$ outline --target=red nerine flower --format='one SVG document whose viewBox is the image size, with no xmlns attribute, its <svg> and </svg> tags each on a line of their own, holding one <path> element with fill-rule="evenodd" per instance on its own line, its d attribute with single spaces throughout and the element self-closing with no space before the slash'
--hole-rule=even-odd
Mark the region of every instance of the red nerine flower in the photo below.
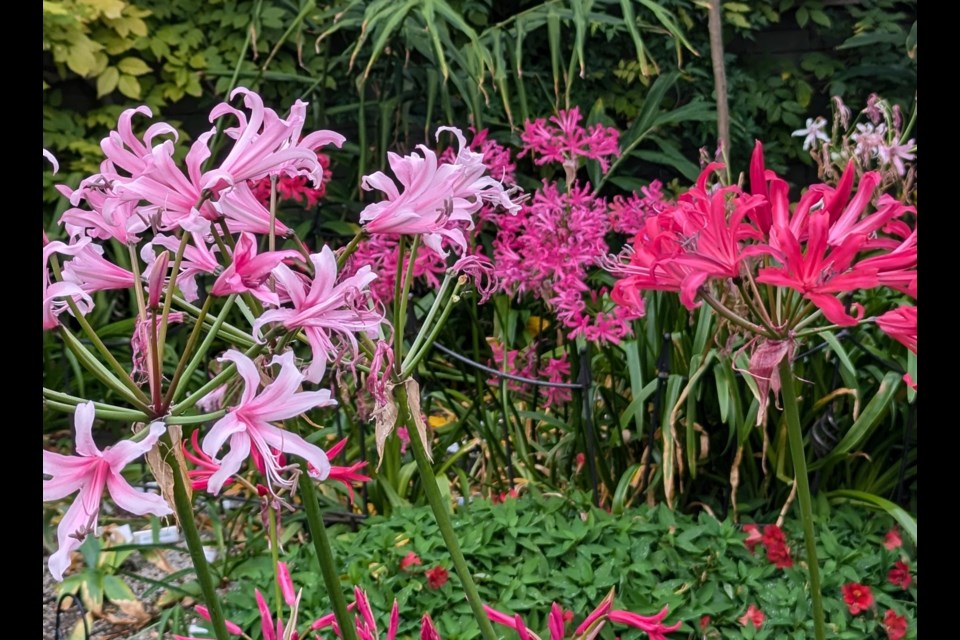
<svg viewBox="0 0 960 640">
<path fill-rule="evenodd" d="M 870 608 L 874 603 L 874 597 L 871 590 L 868 586 L 858 583 L 849 583 L 841 587 L 843 598 L 851 614 L 856 615 Z"/>
<path fill-rule="evenodd" d="M 449 575 L 446 569 L 441 566 L 438 566 L 427 570 L 423 573 L 427 577 L 429 589 L 439 589 L 447 582 Z"/>
<path fill-rule="evenodd" d="M 896 614 L 893 610 L 887 610 L 883 619 L 883 627 L 889 640 L 900 640 L 905 637 L 907 629 L 907 621 L 905 616 Z"/>
<path fill-rule="evenodd" d="M 912 576 L 910 572 L 910 568 L 908 563 L 899 559 L 888 573 L 888 581 L 895 586 L 897 586 L 906 591 L 912 582 Z"/>
</svg>

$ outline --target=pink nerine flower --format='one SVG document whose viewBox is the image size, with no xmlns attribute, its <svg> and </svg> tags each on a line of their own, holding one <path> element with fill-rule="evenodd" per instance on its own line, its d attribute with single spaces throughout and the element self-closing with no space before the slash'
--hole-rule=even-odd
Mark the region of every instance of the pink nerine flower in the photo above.
<svg viewBox="0 0 960 640">
<path fill-rule="evenodd" d="M 680 627 L 682 623 L 678 622 L 673 625 L 666 626 L 661 623 L 668 614 L 669 608 L 665 606 L 658 614 L 651 616 L 643 616 L 638 614 L 625 611 L 617 610 L 610 611 L 608 617 L 611 622 L 624 624 L 636 628 L 640 629 L 646 633 L 650 640 L 665 640 L 666 634 L 675 631 Z"/>
<path fill-rule="evenodd" d="M 356 633 L 360 640 L 379 640 L 381 636 L 366 593 L 359 587 L 354 587 L 355 602 L 347 607 L 356 611 L 360 615 L 355 615 L 354 622 Z M 429 615 L 425 614 L 421 619 L 421 625 L 420 640 L 440 640 L 440 637 Z M 389 617 L 386 640 L 395 640 L 399 627 L 399 606 L 395 599 Z M 331 627 L 338 637 L 342 637 L 336 625 L 334 614 L 328 614 L 318 619 L 311 626 L 309 630 L 313 631 Z"/>
<path fill-rule="evenodd" d="M 313 359 L 305 374 L 307 380 L 315 383 L 321 381 L 327 362 L 338 358 L 344 349 L 349 349 L 355 357 L 359 349 L 355 333 L 362 332 L 375 339 L 384 316 L 366 306 L 368 285 L 378 277 L 367 267 L 362 267 L 352 276 L 345 278 L 337 284 L 337 260 L 329 246 L 324 248 L 320 253 L 311 255 L 310 260 L 314 267 L 314 278 L 308 288 L 299 275 L 283 264 L 277 266 L 273 271 L 279 289 L 289 298 L 294 308 L 281 308 L 265 312 L 254 322 L 253 333 L 259 337 L 262 325 L 273 322 L 279 322 L 289 329 L 302 328 L 313 351 Z M 337 337 L 340 347 L 333 341 Z"/>
<path fill-rule="evenodd" d="M 141 441 L 124 440 L 102 451 L 95 444 L 91 432 L 95 413 L 94 402 L 88 402 L 76 407 L 75 419 L 77 456 L 70 456 L 43 450 L 43 473 L 53 477 L 43 481 L 43 501 L 57 500 L 78 491 L 78 495 L 63 517 L 58 527 L 58 550 L 50 556 L 48 566 L 54 578 L 61 582 L 65 570 L 70 565 L 70 553 L 78 548 L 87 534 L 96 531 L 98 515 L 104 489 L 108 490 L 113 500 L 120 508 L 137 515 L 151 514 L 159 516 L 170 515 L 172 511 L 160 496 L 137 491 L 120 475 L 123 468 L 132 461 L 150 451 L 166 428 L 159 421 L 150 425 L 148 434 Z"/>
<path fill-rule="evenodd" d="M 80 251 L 89 243 L 89 239 L 83 239 L 72 245 L 67 245 L 58 241 L 47 241 L 44 233 L 43 258 L 43 305 L 43 330 L 47 331 L 58 326 L 57 316 L 68 308 L 68 298 L 74 301 L 81 313 L 86 314 L 94 307 L 93 299 L 78 284 L 69 282 L 51 282 L 51 275 L 47 264 L 54 253 L 73 255 Z"/>
<path fill-rule="evenodd" d="M 256 239 L 251 233 L 241 233 L 233 252 L 231 264 L 223 270 L 211 289 L 213 295 L 223 296 L 235 293 L 249 292 L 264 303 L 278 305 L 279 301 L 278 295 L 265 285 L 272 271 L 284 259 L 301 257 L 298 252 L 291 250 L 282 250 L 257 254 Z"/>
<path fill-rule="evenodd" d="M 64 267 L 63 272 L 63 278 L 65 282 L 72 282 L 88 293 L 105 290 L 124 289 L 132 287 L 135 281 L 133 273 L 108 261 L 103 256 L 104 248 L 96 244 L 90 243 L 84 245 Z"/>
<path fill-rule="evenodd" d="M 227 192 L 214 204 L 214 208 L 224 217 L 228 229 L 231 233 L 244 232 L 267 235 L 270 231 L 270 210 L 265 207 L 255 195 L 247 182 L 241 182 Z M 273 225 L 275 236 L 288 236 L 292 231 L 279 220 L 273 219 Z"/>
<path fill-rule="evenodd" d="M 297 392 L 303 378 L 295 365 L 293 353 L 289 351 L 274 357 L 272 364 L 280 364 L 280 374 L 257 395 L 260 382 L 260 370 L 250 358 L 235 350 L 230 350 L 220 359 L 233 362 L 245 385 L 238 405 L 229 409 L 227 415 L 216 423 L 203 440 L 202 451 L 222 466 L 208 479 L 208 492 L 217 495 L 228 478 L 238 472 L 244 460 L 255 450 L 264 462 L 264 472 L 268 485 L 292 488 L 295 480 L 282 477 L 281 473 L 286 470 L 280 463 L 274 451 L 284 452 L 304 458 L 316 469 L 318 480 L 326 479 L 330 471 L 329 461 L 322 449 L 306 441 L 298 435 L 275 426 L 271 422 L 295 417 L 316 407 L 336 405 L 328 390 Z M 222 459 L 216 460 L 217 453 L 229 438 L 230 450 Z"/>
<path fill-rule="evenodd" d="M 397 234 L 423 234 L 423 243 L 441 256 L 446 256 L 441 241 L 446 237 L 464 251 L 468 247 L 462 229 L 473 229 L 473 215 L 482 207 L 484 200 L 499 205 L 512 214 L 519 210 L 519 206 L 512 202 L 500 182 L 482 174 L 486 172 L 482 154 L 471 151 L 459 129 L 442 126 L 436 133 L 448 130 L 454 133 L 459 143 L 459 150 L 455 162 L 448 164 L 440 163 L 435 152 L 423 145 L 418 146 L 423 155 L 413 154 L 402 157 L 393 153 L 387 154 L 390 166 L 403 188 L 402 194 L 394 181 L 381 171 L 363 178 L 362 186 L 366 190 L 380 190 L 386 195 L 386 200 L 369 205 L 361 212 L 360 219 L 369 233 Z"/>
</svg>

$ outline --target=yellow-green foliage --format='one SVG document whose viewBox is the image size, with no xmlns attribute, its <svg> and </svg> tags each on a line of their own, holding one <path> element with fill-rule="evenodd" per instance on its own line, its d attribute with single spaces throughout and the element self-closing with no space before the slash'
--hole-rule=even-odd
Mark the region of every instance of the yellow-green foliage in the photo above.
<svg viewBox="0 0 960 640">
<path fill-rule="evenodd" d="M 139 39 L 147 36 L 148 28 L 144 18 L 150 15 L 149 11 L 134 6 L 122 0 L 43 0 L 43 51 L 50 51 L 61 75 L 65 76 L 68 70 L 82 77 L 96 79 L 97 96 L 102 97 L 117 90 L 128 98 L 137 99 L 141 98 L 141 87 L 138 77 L 151 72 L 150 67 L 140 58 L 131 54 Z"/>
</svg>

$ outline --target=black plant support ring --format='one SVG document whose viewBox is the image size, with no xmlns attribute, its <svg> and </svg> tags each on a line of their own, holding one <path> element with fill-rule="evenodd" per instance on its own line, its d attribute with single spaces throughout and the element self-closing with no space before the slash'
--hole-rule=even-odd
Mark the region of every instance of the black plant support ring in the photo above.
<svg viewBox="0 0 960 640">
<path fill-rule="evenodd" d="M 70 598 L 80 612 L 81 619 L 84 630 L 84 636 L 85 640 L 89 639 L 90 635 L 86 615 L 86 611 L 79 597 L 66 593 L 57 600 L 54 635 L 54 640 L 66 640 L 67 635 L 61 628 L 61 615 L 64 611 L 62 604 L 64 600 Z"/>
<path fill-rule="evenodd" d="M 670 333 L 663 333 L 662 338 L 661 348 L 657 364 L 657 389 L 648 434 L 648 445 L 649 457 L 644 469 L 644 476 L 641 486 L 648 488 L 652 466 L 653 449 L 655 444 L 655 434 L 661 419 L 662 404 L 668 378 L 670 374 L 670 357 L 671 337 Z"/>
</svg>

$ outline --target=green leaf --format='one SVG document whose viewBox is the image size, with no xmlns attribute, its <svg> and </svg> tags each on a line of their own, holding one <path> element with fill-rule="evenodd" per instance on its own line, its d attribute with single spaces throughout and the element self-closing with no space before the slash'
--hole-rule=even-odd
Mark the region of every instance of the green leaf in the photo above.
<svg viewBox="0 0 960 640">
<path fill-rule="evenodd" d="M 128 75 L 120 75 L 118 83 L 118 90 L 126 97 L 134 99 L 139 99 L 141 94 L 141 87 L 139 81 L 135 77 Z"/>
<path fill-rule="evenodd" d="M 820 332 L 820 335 L 836 355 L 842 364 L 851 374 L 856 375 L 857 371 L 841 343 L 833 333 L 829 331 Z"/>
<path fill-rule="evenodd" d="M 117 68 L 112 66 L 106 68 L 97 78 L 96 85 L 97 93 L 97 97 L 100 98 L 112 92 L 116 89 L 120 75 Z"/>
<path fill-rule="evenodd" d="M 151 68 L 141 59 L 132 57 L 126 57 L 118 62 L 117 65 L 118 69 L 125 74 L 133 76 L 140 76 L 151 72 Z"/>
<path fill-rule="evenodd" d="M 831 498 L 846 499 L 850 499 L 871 505 L 882 509 L 892 516 L 910 537 L 915 545 L 917 544 L 917 521 L 908 513 L 897 505 L 883 498 L 866 492 L 853 490 L 836 490 L 829 493 Z"/>
<path fill-rule="evenodd" d="M 832 24 L 830 19 L 828 15 L 821 10 L 815 9 L 810 11 L 810 17 L 813 22 L 822 26 L 826 27 L 830 27 Z"/>
<path fill-rule="evenodd" d="M 106 575 L 103 579 L 104 594 L 108 600 L 116 604 L 124 601 L 131 602 L 138 600 L 130 587 L 118 577 L 114 575 Z"/>
<path fill-rule="evenodd" d="M 852 451 L 869 437 L 873 430 L 887 411 L 901 382 L 901 375 L 895 372 L 890 372 L 884 376 L 876 393 L 838 444 L 829 455 L 811 464 L 809 468 L 812 471 L 822 466 L 828 461 L 833 461 Z"/>
</svg>

